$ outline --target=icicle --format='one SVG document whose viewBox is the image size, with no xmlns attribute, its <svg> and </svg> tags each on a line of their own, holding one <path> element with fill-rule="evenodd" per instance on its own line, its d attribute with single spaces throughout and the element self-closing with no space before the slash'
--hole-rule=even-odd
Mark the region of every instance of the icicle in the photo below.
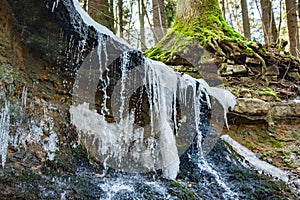
<svg viewBox="0 0 300 200">
<path fill-rule="evenodd" d="M 27 98 L 27 88 L 24 86 L 23 88 L 21 100 L 21 104 L 24 106 L 26 106 Z"/>
<path fill-rule="evenodd" d="M 211 87 L 210 88 L 210 93 L 222 106 L 224 110 L 224 118 L 226 127 L 229 129 L 227 118 L 227 113 L 230 107 L 233 109 L 236 104 L 236 98 L 233 94 L 226 90 L 221 88 Z"/>
<path fill-rule="evenodd" d="M 0 115 L 0 153 L 2 160 L 1 158 L 2 163 L 2 167 L 4 168 L 6 161 L 7 152 L 9 139 L 10 139 L 9 133 L 10 121 L 9 109 L 9 105 L 6 101 L 4 108 L 2 108 Z"/>
<path fill-rule="evenodd" d="M 57 146 L 58 141 L 57 134 L 53 131 L 52 130 L 50 136 L 44 139 L 44 143 L 43 147 L 45 151 L 47 154 L 47 158 L 52 161 L 54 159 L 55 153 L 55 152 L 59 150 L 59 148 Z"/>
<path fill-rule="evenodd" d="M 53 2 L 52 11 L 53 14 L 55 7 L 56 9 L 56 2 Z"/>
</svg>

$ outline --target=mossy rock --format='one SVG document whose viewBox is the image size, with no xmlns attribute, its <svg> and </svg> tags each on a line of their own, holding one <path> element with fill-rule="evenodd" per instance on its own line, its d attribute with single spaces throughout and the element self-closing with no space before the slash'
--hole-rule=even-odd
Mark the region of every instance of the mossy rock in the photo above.
<svg viewBox="0 0 300 200">
<path fill-rule="evenodd" d="M 274 101 L 281 101 L 281 100 L 278 96 L 277 94 L 273 89 L 269 88 L 265 88 L 259 92 L 259 94 L 262 100 L 269 101 L 267 102 Z"/>
</svg>

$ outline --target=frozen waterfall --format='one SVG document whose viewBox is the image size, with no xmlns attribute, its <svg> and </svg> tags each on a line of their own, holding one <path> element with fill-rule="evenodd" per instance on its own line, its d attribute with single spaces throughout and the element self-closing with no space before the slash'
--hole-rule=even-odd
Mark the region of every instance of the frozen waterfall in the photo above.
<svg viewBox="0 0 300 200">
<path fill-rule="evenodd" d="M 187 75 L 180 75 L 162 63 L 145 58 L 138 52 L 132 49 L 126 42 L 112 34 L 107 28 L 97 23 L 87 15 L 76 0 L 73 0 L 75 7 L 86 24 L 94 27 L 98 33 L 98 46 L 86 57 L 77 73 L 73 95 L 73 104 L 70 109 L 71 121 L 76 127 L 79 133 L 80 139 L 92 154 L 100 160 L 104 165 L 125 171 L 143 172 L 161 169 L 165 178 L 175 179 L 179 170 L 179 157 L 189 146 L 193 141 L 196 135 L 201 135 L 201 131 L 197 128 L 202 124 L 200 117 L 202 104 L 210 105 L 209 95 L 211 90 L 213 95 L 220 101 L 220 94 L 211 89 L 204 80 L 197 80 Z M 107 55 L 116 47 L 110 45 L 112 40 L 123 45 L 122 53 L 112 58 Z M 97 90 L 102 94 L 101 109 L 96 109 L 98 100 L 94 97 Z M 229 106 L 235 106 L 235 97 L 229 95 L 234 101 L 223 103 L 225 115 Z M 148 122 L 140 124 L 137 119 L 138 112 L 145 116 L 149 118 Z M 111 115 L 113 118 L 112 122 L 108 122 L 106 115 Z M 85 44 L 85 40 L 80 43 Z"/>
</svg>

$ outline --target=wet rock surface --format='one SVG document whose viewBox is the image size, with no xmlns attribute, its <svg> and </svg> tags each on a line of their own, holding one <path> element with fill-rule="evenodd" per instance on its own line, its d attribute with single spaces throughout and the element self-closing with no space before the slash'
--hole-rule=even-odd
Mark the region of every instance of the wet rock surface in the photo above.
<svg viewBox="0 0 300 200">
<path fill-rule="evenodd" d="M 53 167 L 43 167 L 41 172 L 30 170 L 19 173 L 18 172 L 2 173 L 0 179 L 1 199 L 59 199 L 63 198 L 70 199 L 93 199 L 97 198 L 120 199 L 183 199 L 263 199 L 267 198 L 276 199 L 297 199 L 297 190 L 292 186 L 279 181 L 276 181 L 266 176 L 258 174 L 244 167 L 232 154 L 230 148 L 220 141 L 206 158 L 210 166 L 215 169 L 218 173 L 222 173 L 222 177 L 213 176 L 209 171 L 198 166 L 192 158 L 183 164 L 182 169 L 176 181 L 161 179 L 159 171 L 152 175 L 120 173 L 111 169 L 107 171 L 100 167 L 92 166 L 89 161 L 85 156 L 81 157 L 75 156 L 73 161 L 74 163 L 74 170 L 71 174 Z M 220 186 L 215 179 L 220 178 L 226 182 L 226 186 Z M 235 193 L 235 196 L 227 197 L 228 193 Z M 228 192 L 224 188 L 229 190 Z"/>
</svg>

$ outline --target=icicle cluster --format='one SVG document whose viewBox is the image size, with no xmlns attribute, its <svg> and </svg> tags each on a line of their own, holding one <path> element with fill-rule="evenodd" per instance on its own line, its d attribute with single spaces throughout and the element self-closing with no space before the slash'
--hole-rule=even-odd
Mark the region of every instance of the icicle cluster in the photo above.
<svg viewBox="0 0 300 200">
<path fill-rule="evenodd" d="M 53 119 L 50 116 L 49 109 L 51 109 L 51 105 L 47 105 L 47 104 L 37 100 L 36 102 L 31 102 L 28 109 L 37 111 L 29 117 L 26 113 L 29 110 L 26 110 L 27 94 L 27 88 L 24 87 L 20 102 L 12 104 L 8 101 L 5 101 L 3 108 L 0 111 L 0 147 L 1 163 L 4 168 L 6 161 L 8 146 L 11 145 L 16 149 L 23 148 L 27 149 L 28 145 L 35 144 L 41 145 L 47 155 L 47 159 L 52 160 L 54 159 L 55 153 L 59 150 L 58 145 L 58 137 L 56 132 L 54 131 L 55 127 Z M 35 110 L 35 106 L 41 106 L 42 112 L 42 116 L 39 111 Z M 14 113 L 11 113 L 11 110 L 14 110 Z M 46 133 L 48 136 L 44 137 Z M 12 127 L 16 127 L 12 129 Z"/>
<path fill-rule="evenodd" d="M 109 165 L 118 169 L 124 170 L 145 171 L 162 169 L 165 178 L 175 179 L 179 169 L 179 157 L 176 138 L 184 138 L 183 133 L 191 137 L 184 140 L 191 140 L 197 134 L 200 140 L 202 135 L 198 128 L 200 124 L 201 102 L 206 101 L 209 105 L 209 95 L 214 96 L 224 108 L 225 120 L 227 111 L 229 106 L 234 106 L 235 102 L 234 96 L 221 89 L 210 88 L 204 80 L 197 80 L 187 75 L 180 75 L 162 63 L 144 58 L 141 66 L 130 67 L 132 52 L 131 47 L 121 39 L 117 37 L 105 27 L 93 21 L 80 6 L 78 1 L 74 0 L 74 6 L 86 24 L 94 27 L 98 32 L 98 48 L 88 56 L 89 62 L 84 62 L 78 72 L 74 87 L 73 105 L 70 109 L 71 121 L 77 128 L 81 142 L 85 143 L 89 150 L 96 151 L 105 166 Z M 143 128 L 134 123 L 134 110 L 129 110 L 130 98 L 135 91 L 143 86 L 148 96 L 149 106 L 150 124 Z M 114 86 L 112 94 L 109 98 L 107 90 L 110 85 L 110 77 L 102 77 L 109 72 L 108 50 L 110 46 L 109 40 L 122 44 L 124 49 L 120 56 L 116 58 L 120 60 L 121 77 Z M 97 113 L 94 107 L 95 103 L 95 93 L 99 81 L 103 82 L 101 89 L 104 98 L 101 111 Z M 115 119 L 115 123 L 108 123 L 105 119 L 104 114 L 110 112 L 106 102 L 111 102 L 111 111 Z M 176 107 L 178 102 L 181 110 L 181 120 L 176 120 L 177 112 Z M 97 70 L 94 65 L 95 56 L 97 56 Z M 183 126 L 193 127 L 188 128 Z"/>
</svg>

